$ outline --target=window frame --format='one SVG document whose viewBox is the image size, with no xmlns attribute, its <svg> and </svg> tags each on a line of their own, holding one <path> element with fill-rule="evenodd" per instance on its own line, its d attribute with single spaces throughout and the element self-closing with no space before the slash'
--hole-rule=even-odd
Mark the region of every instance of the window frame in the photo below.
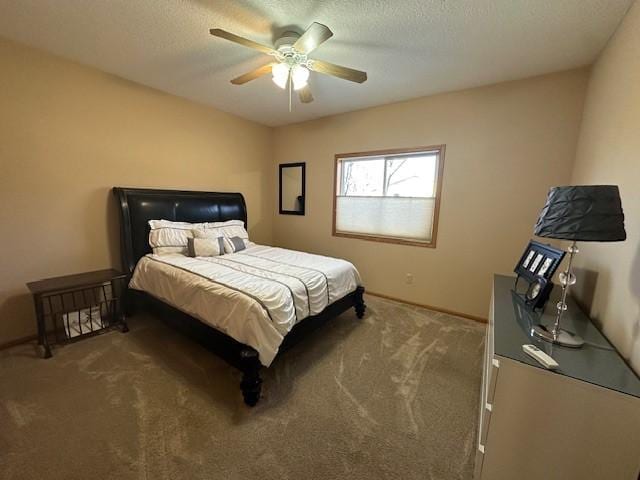
<svg viewBox="0 0 640 480">
<path fill-rule="evenodd" d="M 332 235 L 336 237 L 349 238 L 386 243 L 416 246 L 431 248 L 436 248 L 442 189 L 446 144 L 429 146 L 408 148 L 401 148 L 360 152 L 343 153 L 335 154 L 334 159 L 333 194 L 333 208 Z M 338 169 L 341 160 L 357 157 L 391 156 L 398 155 L 420 153 L 430 153 L 437 152 L 438 156 L 435 176 L 436 180 L 431 240 L 427 242 L 423 241 L 406 239 L 390 236 L 340 232 L 336 230 L 336 223 L 338 188 Z"/>
</svg>

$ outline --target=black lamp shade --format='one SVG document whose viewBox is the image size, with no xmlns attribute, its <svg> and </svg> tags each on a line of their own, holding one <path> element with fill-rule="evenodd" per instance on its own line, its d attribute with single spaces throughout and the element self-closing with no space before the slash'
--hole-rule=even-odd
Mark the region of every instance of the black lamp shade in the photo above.
<svg viewBox="0 0 640 480">
<path fill-rule="evenodd" d="M 554 187 L 549 192 L 546 204 L 542 210 L 534 230 L 535 236 L 578 241 L 592 241 L 603 242 L 622 241 L 626 239 L 626 232 L 624 226 L 624 219 L 618 187 L 613 185 L 594 185 L 590 186 L 572 186 Z"/>
</svg>

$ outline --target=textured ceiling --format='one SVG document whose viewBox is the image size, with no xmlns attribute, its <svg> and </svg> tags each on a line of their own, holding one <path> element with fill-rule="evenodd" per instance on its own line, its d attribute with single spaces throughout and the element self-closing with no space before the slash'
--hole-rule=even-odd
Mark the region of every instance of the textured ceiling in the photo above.
<svg viewBox="0 0 640 480">
<path fill-rule="evenodd" d="M 0 0 L 0 35 L 25 43 L 149 86 L 269 125 L 281 125 L 436 93 L 531 76 L 591 64 L 619 23 L 633 0 L 339 0 L 317 1 L 289 0 Z M 243 86 L 231 86 L 229 79 L 268 62 L 271 57 L 208 35 L 209 28 L 219 27 L 269 45 L 283 29 L 303 30 L 314 20 L 330 27 L 335 35 L 315 51 L 313 57 L 367 71 L 370 79 L 361 85 L 313 73 L 310 83 L 316 101 L 305 106 L 294 99 L 293 112 L 288 111 L 287 93 L 275 86 L 268 75 Z"/>
</svg>

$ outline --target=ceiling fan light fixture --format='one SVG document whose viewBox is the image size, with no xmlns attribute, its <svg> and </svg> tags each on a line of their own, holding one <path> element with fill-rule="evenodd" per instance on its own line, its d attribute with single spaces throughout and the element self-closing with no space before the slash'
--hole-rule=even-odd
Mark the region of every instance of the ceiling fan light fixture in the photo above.
<svg viewBox="0 0 640 480">
<path fill-rule="evenodd" d="M 310 74 L 309 69 L 302 65 L 297 65 L 292 68 L 292 76 L 293 86 L 294 90 L 299 90 L 307 86 L 308 80 Z"/>
<path fill-rule="evenodd" d="M 272 74 L 273 78 L 272 79 L 275 84 L 282 89 L 286 88 L 289 76 L 289 66 L 283 63 L 278 63 L 272 67 Z"/>
<path fill-rule="evenodd" d="M 219 28 L 210 29 L 211 35 L 257 51 L 272 57 L 272 61 L 230 80 L 233 85 L 243 85 L 258 78 L 272 73 L 272 80 L 281 89 L 289 91 L 289 108 L 291 112 L 292 92 L 296 90 L 301 103 L 308 104 L 314 101 L 308 81 L 311 71 L 357 83 L 364 83 L 367 79 L 366 72 L 361 71 L 308 57 L 323 43 L 334 35 L 327 26 L 314 21 L 302 34 L 292 31 L 286 31 L 277 38 L 272 46 L 262 44 Z"/>
</svg>

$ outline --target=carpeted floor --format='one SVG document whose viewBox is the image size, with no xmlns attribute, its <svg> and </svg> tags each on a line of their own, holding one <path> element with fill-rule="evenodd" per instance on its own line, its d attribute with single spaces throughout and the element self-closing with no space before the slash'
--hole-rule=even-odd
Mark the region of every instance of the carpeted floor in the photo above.
<svg viewBox="0 0 640 480">
<path fill-rule="evenodd" d="M 34 345 L 23 345 L 0 352 L 0 478 L 5 479 L 355 479 L 471 479 L 480 385 L 484 326 L 467 320 L 368 296 L 366 319 L 358 320 L 350 310 L 286 353 L 264 372 L 264 397 L 254 410 L 243 405 L 238 387 L 240 374 L 208 351 L 153 318 L 142 315 L 130 319 L 131 332 L 124 334 L 116 331 L 58 349 L 50 361 L 37 358 Z"/>
</svg>

